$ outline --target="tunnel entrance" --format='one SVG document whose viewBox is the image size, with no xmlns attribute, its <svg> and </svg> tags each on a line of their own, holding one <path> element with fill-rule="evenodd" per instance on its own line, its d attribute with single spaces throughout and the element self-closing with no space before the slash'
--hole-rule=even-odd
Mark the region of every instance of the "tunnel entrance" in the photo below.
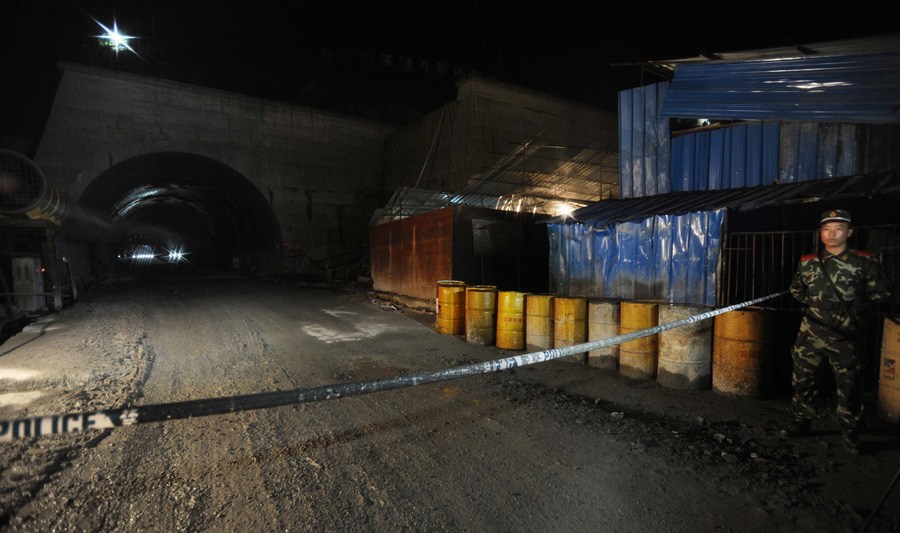
<svg viewBox="0 0 900 533">
<path fill-rule="evenodd" d="M 103 258 L 113 263 L 116 272 L 142 273 L 159 271 L 189 273 L 201 273 L 239 270 L 248 274 L 273 268 L 281 240 L 280 230 L 272 208 L 257 188 L 243 176 L 228 166 L 207 157 L 177 152 L 160 152 L 137 156 L 116 164 L 93 180 L 80 197 L 79 208 L 111 222 L 115 239 L 107 245 L 109 257 Z"/>
</svg>

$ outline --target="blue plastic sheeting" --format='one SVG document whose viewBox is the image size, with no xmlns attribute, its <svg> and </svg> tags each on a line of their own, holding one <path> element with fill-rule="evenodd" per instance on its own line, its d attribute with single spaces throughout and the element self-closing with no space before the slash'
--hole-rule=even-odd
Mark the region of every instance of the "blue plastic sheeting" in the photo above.
<svg viewBox="0 0 900 533">
<path fill-rule="evenodd" d="M 699 211 L 678 215 L 656 215 L 632 221 L 595 227 L 579 223 L 549 224 L 551 291 L 561 295 L 635 300 L 650 300 L 679 304 L 714 306 L 716 302 L 717 274 L 726 209 Z"/>
<path fill-rule="evenodd" d="M 887 53 L 731 62 L 710 62 L 678 65 L 660 111 L 664 117 L 681 118 L 815 121 L 861 123 L 900 123 L 900 51 Z"/>
<path fill-rule="evenodd" d="M 619 92 L 619 101 L 620 197 L 625 198 L 634 198 L 659 194 L 669 192 L 669 138 L 670 132 L 668 120 L 660 115 L 661 105 L 666 96 L 668 82 L 664 82 Z"/>
</svg>

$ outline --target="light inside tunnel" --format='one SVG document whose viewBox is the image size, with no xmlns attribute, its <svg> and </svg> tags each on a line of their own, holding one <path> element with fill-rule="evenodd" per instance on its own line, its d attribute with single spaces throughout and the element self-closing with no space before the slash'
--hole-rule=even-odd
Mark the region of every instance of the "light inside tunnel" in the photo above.
<svg viewBox="0 0 900 533">
<path fill-rule="evenodd" d="M 136 263 L 150 263 L 154 261 L 156 257 L 153 247 L 145 244 L 136 246 L 128 253 L 126 253 L 126 258 Z"/>
<path fill-rule="evenodd" d="M 175 248 L 177 249 L 169 250 L 167 258 L 170 263 L 177 263 L 186 260 L 184 252 L 179 248 Z"/>
<path fill-rule="evenodd" d="M 207 157 L 177 152 L 161 152 L 133 157 L 117 164 L 99 176 L 86 188 L 79 201 L 80 207 L 110 221 L 114 236 L 113 256 L 121 254 L 117 263 L 122 269 L 176 267 L 178 272 L 200 272 L 240 269 L 265 269 L 272 265 L 281 244 L 281 233 L 270 203 L 255 185 L 231 168 Z"/>
</svg>

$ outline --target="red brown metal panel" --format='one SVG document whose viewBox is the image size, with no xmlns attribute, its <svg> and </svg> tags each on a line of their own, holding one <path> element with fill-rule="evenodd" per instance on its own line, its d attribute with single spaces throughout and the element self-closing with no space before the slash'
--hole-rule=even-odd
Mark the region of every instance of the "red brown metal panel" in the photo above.
<svg viewBox="0 0 900 533">
<path fill-rule="evenodd" d="M 374 226 L 370 232 L 370 251 L 371 273 L 374 290 L 384 292 L 392 292 L 390 270 L 390 236 L 393 223 L 387 223 Z"/>
<path fill-rule="evenodd" d="M 412 271 L 411 264 L 414 259 L 412 256 L 412 240 L 414 236 L 414 231 L 415 221 L 410 217 L 400 220 L 391 236 L 391 284 L 395 293 L 406 295 L 410 295 L 405 288 L 408 284 L 411 271 Z"/>
<path fill-rule="evenodd" d="M 454 260 L 452 248 L 452 223 L 454 214 L 452 209 L 442 209 L 442 210 L 426 213 L 417 218 L 414 237 L 415 253 L 414 269 L 410 278 L 410 285 L 404 288 L 412 295 L 422 298 L 434 298 L 437 280 L 451 279 L 452 273 L 452 264 Z"/>
<path fill-rule="evenodd" d="M 452 230 L 453 210 L 448 208 L 409 217 L 373 227 L 370 240 L 373 286 L 374 290 L 430 300 L 435 297 L 437 280 L 450 279 L 452 268 Z"/>
<path fill-rule="evenodd" d="M 437 281 L 451 279 L 473 284 L 485 284 L 502 286 L 502 290 L 521 290 L 527 292 L 546 292 L 548 256 L 546 231 L 533 232 L 535 221 L 514 213 L 481 208 L 455 206 L 411 216 L 400 220 L 378 225 L 373 228 L 370 246 L 374 290 L 428 300 L 436 299 Z M 482 241 L 477 255 L 473 234 L 476 224 Z"/>
</svg>

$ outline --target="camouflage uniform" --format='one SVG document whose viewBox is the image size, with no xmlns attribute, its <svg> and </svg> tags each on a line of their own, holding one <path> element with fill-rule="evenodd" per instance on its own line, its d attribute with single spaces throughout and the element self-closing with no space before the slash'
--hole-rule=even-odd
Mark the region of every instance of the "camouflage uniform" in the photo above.
<svg viewBox="0 0 900 533">
<path fill-rule="evenodd" d="M 860 379 L 861 355 L 861 338 L 870 306 L 889 301 L 891 294 L 889 281 L 876 257 L 870 253 L 846 248 L 842 253 L 833 256 L 823 250 L 821 260 L 815 253 L 802 257 L 789 290 L 798 301 L 807 306 L 793 350 L 793 387 L 792 410 L 797 420 L 809 420 L 815 417 L 818 394 L 817 373 L 825 362 L 829 363 L 834 374 L 837 393 L 837 415 L 843 432 L 856 432 L 863 414 L 862 395 Z M 844 301 L 840 301 L 823 273 L 822 266 L 831 277 L 836 290 Z"/>
</svg>

